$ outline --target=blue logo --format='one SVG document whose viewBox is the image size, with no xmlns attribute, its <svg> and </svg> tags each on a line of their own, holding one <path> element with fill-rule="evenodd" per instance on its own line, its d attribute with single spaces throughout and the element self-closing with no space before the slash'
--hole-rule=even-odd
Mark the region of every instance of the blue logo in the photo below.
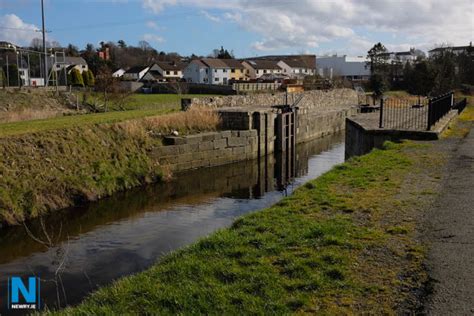
<svg viewBox="0 0 474 316">
<path fill-rule="evenodd" d="M 40 279 L 35 277 L 28 277 L 26 284 L 21 277 L 12 277 L 8 279 L 8 308 L 13 309 L 39 309 L 40 305 Z"/>
</svg>

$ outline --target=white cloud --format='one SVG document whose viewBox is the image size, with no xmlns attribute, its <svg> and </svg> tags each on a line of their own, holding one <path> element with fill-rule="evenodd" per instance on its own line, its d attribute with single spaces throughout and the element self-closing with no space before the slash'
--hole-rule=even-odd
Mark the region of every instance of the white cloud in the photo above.
<svg viewBox="0 0 474 316">
<path fill-rule="evenodd" d="M 178 2 L 178 0 L 143 0 L 142 2 L 143 8 L 151 10 L 154 13 L 158 13 L 162 11 L 168 6 L 176 5 Z"/>
<path fill-rule="evenodd" d="M 474 38 L 474 2 L 470 0 L 453 0 L 449 1 L 437 0 L 308 0 L 286 1 L 264 0 L 143 0 L 143 6 L 157 13 L 161 12 L 167 7 L 178 5 L 199 8 L 203 10 L 223 10 L 222 17 L 212 17 L 235 23 L 246 30 L 259 35 L 262 38 L 253 44 L 253 49 L 264 50 L 287 48 L 305 49 L 313 48 L 323 43 L 344 42 L 349 50 L 361 49 L 365 53 L 375 42 L 381 41 L 391 48 L 422 47 L 426 49 L 432 47 L 436 44 L 448 42 L 455 45 L 465 45 Z M 405 43 L 399 43 L 401 38 Z"/>
<path fill-rule="evenodd" d="M 157 25 L 158 24 L 152 21 L 147 21 L 146 26 L 151 29 L 158 30 L 159 30 L 159 26 Z"/>
<path fill-rule="evenodd" d="M 166 40 L 162 37 L 158 35 L 154 34 L 147 33 L 142 36 L 142 39 L 149 42 L 162 43 Z"/>
<path fill-rule="evenodd" d="M 221 18 L 217 16 L 215 16 L 204 10 L 200 10 L 201 14 L 209 20 L 213 22 L 220 22 L 221 20 Z"/>
<path fill-rule="evenodd" d="M 6 14 L 0 17 L 0 28 L 1 30 L 0 41 L 4 41 L 11 42 L 17 45 L 25 46 L 30 44 L 31 40 L 34 38 L 41 37 L 40 33 L 34 31 L 40 28 L 32 24 L 25 23 L 21 18 L 14 14 Z"/>
</svg>

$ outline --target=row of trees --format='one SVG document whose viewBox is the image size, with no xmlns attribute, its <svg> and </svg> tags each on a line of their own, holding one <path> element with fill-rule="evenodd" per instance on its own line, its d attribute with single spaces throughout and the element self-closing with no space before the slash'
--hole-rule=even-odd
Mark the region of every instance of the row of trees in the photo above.
<svg viewBox="0 0 474 316">
<path fill-rule="evenodd" d="M 423 54 L 419 54 L 414 62 L 408 61 L 404 64 L 400 62 L 389 62 L 388 52 L 383 44 L 377 43 L 368 52 L 367 56 L 368 60 L 367 65 L 370 69 L 371 73 L 369 84 L 375 95 L 380 96 L 386 91 L 390 89 L 403 89 L 413 94 L 430 96 L 431 95 L 438 95 L 452 90 L 459 87 L 463 84 L 474 85 L 474 48 L 470 47 L 463 53 L 458 54 L 448 49 L 440 51 L 427 58 Z"/>
</svg>

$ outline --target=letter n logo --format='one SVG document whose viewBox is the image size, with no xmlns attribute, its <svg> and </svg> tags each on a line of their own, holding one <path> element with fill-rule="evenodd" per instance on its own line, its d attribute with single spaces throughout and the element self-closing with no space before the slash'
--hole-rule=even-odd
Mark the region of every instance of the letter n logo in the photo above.
<svg viewBox="0 0 474 316">
<path fill-rule="evenodd" d="M 25 308 L 38 308 L 37 303 L 39 303 L 39 279 L 35 277 L 28 277 L 26 285 L 21 277 L 11 277 L 9 280 L 9 284 L 10 308 L 18 308 L 13 305 L 22 304 L 28 304 L 29 307 Z"/>
</svg>

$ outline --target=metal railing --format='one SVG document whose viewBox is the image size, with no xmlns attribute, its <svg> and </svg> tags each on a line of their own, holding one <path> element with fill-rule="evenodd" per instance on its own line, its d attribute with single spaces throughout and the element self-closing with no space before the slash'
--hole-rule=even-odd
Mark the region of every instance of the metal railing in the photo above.
<svg viewBox="0 0 474 316">
<path fill-rule="evenodd" d="M 458 115 L 459 114 L 464 110 L 467 105 L 467 98 L 465 98 L 460 101 L 456 102 L 454 102 L 453 109 L 458 111 Z"/>
<path fill-rule="evenodd" d="M 453 105 L 454 98 L 454 94 L 455 93 L 451 92 L 446 94 L 430 99 L 428 111 L 428 117 L 427 130 L 430 130 L 432 126 L 433 126 L 452 109 Z"/>
<path fill-rule="evenodd" d="M 453 104 L 454 98 L 452 92 L 430 99 L 423 97 L 414 97 L 406 99 L 382 99 L 380 102 L 380 107 L 379 128 L 403 130 L 430 130 L 437 122 L 454 108 Z M 463 109 L 465 106 L 462 100 L 458 107 Z"/>
</svg>

